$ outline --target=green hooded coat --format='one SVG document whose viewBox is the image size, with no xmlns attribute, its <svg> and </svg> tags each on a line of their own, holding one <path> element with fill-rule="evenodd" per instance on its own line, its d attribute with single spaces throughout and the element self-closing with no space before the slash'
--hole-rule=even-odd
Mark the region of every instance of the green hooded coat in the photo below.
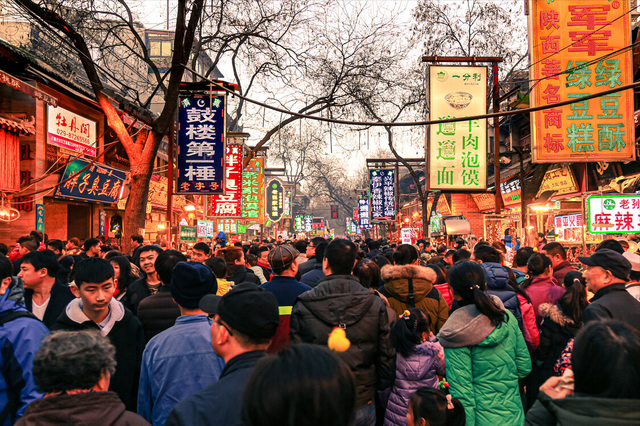
<svg viewBox="0 0 640 426">
<path fill-rule="evenodd" d="M 488 317 L 480 313 L 474 305 L 468 305 L 454 311 L 437 336 L 440 343 L 445 349 L 445 361 L 447 368 L 447 378 L 450 385 L 450 393 L 461 402 L 465 409 L 467 419 L 466 426 L 522 426 L 525 419 L 519 392 L 518 380 L 527 376 L 531 368 L 530 355 L 516 319 L 509 311 L 505 311 L 508 320 L 497 327 L 492 325 Z M 498 297 L 492 297 L 495 303 L 504 309 Z"/>
</svg>

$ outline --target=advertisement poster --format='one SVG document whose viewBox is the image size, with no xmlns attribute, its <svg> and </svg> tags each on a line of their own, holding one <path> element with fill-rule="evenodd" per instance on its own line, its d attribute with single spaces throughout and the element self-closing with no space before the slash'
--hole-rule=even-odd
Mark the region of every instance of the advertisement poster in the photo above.
<svg viewBox="0 0 640 426">
<path fill-rule="evenodd" d="M 370 219 L 370 214 L 369 197 L 365 196 L 358 196 L 358 225 L 360 229 L 369 229 L 373 228 Z"/>
<path fill-rule="evenodd" d="M 60 107 L 54 107 L 48 104 L 47 109 L 47 143 L 56 146 L 78 153 L 94 157 L 96 156 L 97 142 L 97 122 L 79 115 Z"/>
<path fill-rule="evenodd" d="M 252 158 L 249 162 L 242 175 L 242 217 L 254 224 L 261 224 L 264 220 L 264 158 Z"/>
<path fill-rule="evenodd" d="M 596 195 L 587 197 L 588 215 L 588 232 L 595 234 L 615 234 L 640 233 L 640 195 Z"/>
</svg>

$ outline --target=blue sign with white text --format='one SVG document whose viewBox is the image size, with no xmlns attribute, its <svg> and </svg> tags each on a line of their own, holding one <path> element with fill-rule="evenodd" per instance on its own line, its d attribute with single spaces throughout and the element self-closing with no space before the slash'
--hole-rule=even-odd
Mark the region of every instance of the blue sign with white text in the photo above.
<svg viewBox="0 0 640 426">
<path fill-rule="evenodd" d="M 78 158 L 68 163 L 59 180 L 60 184 L 55 190 L 54 195 L 60 197 L 111 204 L 117 203 L 120 197 L 127 174 L 125 171 L 110 167 L 96 162 L 88 166 L 90 161 Z"/>
</svg>

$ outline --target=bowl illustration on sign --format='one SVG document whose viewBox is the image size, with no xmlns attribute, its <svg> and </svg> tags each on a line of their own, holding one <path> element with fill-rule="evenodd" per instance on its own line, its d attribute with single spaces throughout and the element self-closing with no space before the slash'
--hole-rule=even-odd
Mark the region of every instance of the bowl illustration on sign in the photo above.
<svg viewBox="0 0 640 426">
<path fill-rule="evenodd" d="M 453 92 L 445 95 L 445 99 L 449 104 L 452 108 L 459 109 L 463 109 L 467 107 L 471 103 L 473 96 L 466 92 Z"/>
</svg>

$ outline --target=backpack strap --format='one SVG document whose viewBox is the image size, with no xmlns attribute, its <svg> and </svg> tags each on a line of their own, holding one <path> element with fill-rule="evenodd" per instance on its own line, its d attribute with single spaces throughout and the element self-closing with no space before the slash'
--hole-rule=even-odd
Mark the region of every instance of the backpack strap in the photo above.
<svg viewBox="0 0 640 426">
<path fill-rule="evenodd" d="M 30 312 L 26 311 L 14 311 L 6 315 L 0 317 L 0 326 L 4 325 L 6 323 L 18 318 L 23 317 L 30 317 L 38 321 L 40 321 L 39 319 Z"/>
<path fill-rule="evenodd" d="M 410 308 L 414 308 L 415 306 L 415 296 L 412 278 L 408 278 L 408 290 L 407 307 Z"/>
</svg>

